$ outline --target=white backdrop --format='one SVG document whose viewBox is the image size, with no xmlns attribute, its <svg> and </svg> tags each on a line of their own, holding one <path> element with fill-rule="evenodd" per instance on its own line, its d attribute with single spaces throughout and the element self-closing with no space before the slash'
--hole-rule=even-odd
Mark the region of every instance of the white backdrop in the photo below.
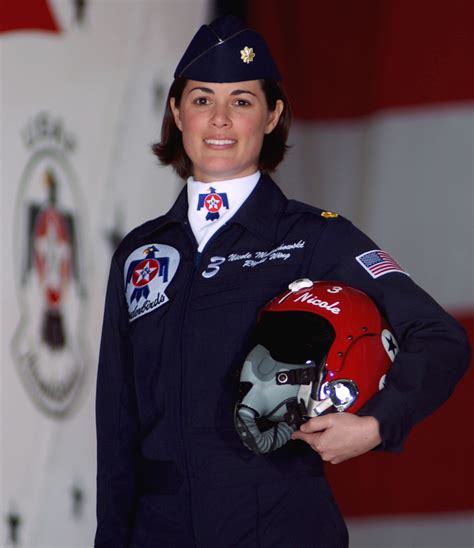
<svg viewBox="0 0 474 548">
<path fill-rule="evenodd" d="M 19 30 L 1 34 L 1 258 L 2 309 L 1 314 L 1 473 L 0 544 L 9 545 L 10 532 L 9 519 L 20 519 L 17 531 L 20 547 L 66 548 L 91 546 L 95 525 L 95 446 L 94 389 L 104 293 L 113 240 L 136 225 L 167 210 L 181 184 L 168 169 L 158 168 L 148 146 L 159 137 L 163 106 L 174 69 L 192 33 L 207 17 L 207 4 L 204 0 L 88 1 L 82 22 L 76 20 L 72 3 L 58 0 L 48 3 L 60 31 Z M 55 172 L 58 210 L 74 225 L 75 241 L 68 244 L 68 253 L 77 256 L 73 267 L 75 275 L 61 297 L 62 314 L 67 333 L 67 345 L 61 349 L 49 350 L 40 336 L 44 300 L 37 270 L 27 265 L 31 247 L 40 245 L 27 230 L 32 213 L 49 201 L 44 175 L 48 169 Z M 58 403 L 48 390 L 60 390 L 69 369 L 79 368 L 71 398 Z M 23 312 L 20 340 L 29 339 L 29 348 L 16 348 L 13 338 L 20 323 L 20 308 Z M 35 354 L 39 367 L 29 367 L 17 355 Z M 74 348 L 81 347 L 74 360 Z"/>
</svg>

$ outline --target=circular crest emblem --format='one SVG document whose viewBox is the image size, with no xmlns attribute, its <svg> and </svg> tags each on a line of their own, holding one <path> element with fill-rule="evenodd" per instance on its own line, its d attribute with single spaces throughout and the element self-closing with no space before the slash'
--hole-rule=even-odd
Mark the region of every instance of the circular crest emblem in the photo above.
<svg viewBox="0 0 474 548">
<path fill-rule="evenodd" d="M 26 389 L 34 403 L 44 411 L 55 416 L 64 416 L 71 410 L 78 397 L 83 383 L 86 364 L 86 352 L 83 330 L 87 296 L 84 284 L 84 258 L 82 225 L 81 221 L 82 201 L 79 185 L 65 152 L 59 147 L 48 145 L 36 149 L 25 167 L 19 187 L 17 198 L 15 220 L 14 267 L 20 274 L 17 279 L 17 292 L 20 314 L 20 320 L 12 341 L 13 356 Z"/>
</svg>

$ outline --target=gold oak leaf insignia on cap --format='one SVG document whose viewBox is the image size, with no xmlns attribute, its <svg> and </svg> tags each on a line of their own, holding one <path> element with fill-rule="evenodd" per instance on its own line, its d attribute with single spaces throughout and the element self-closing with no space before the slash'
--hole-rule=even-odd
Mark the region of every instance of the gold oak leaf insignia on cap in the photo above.
<svg viewBox="0 0 474 548">
<path fill-rule="evenodd" d="M 323 211 L 322 213 L 321 211 L 321 216 L 328 219 L 335 218 L 337 218 L 339 215 L 340 214 L 329 211 Z"/>
<path fill-rule="evenodd" d="M 249 47 L 244 47 L 240 52 L 242 61 L 248 64 L 252 62 L 255 56 L 255 54 L 253 50 L 253 48 Z"/>
</svg>

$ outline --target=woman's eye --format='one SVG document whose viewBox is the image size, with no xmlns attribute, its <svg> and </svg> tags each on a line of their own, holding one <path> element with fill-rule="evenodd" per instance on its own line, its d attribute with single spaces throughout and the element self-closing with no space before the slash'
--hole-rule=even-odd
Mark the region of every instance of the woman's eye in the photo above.
<svg viewBox="0 0 474 548">
<path fill-rule="evenodd" d="M 204 97 L 199 97 L 194 100 L 194 104 L 199 105 L 205 105 L 209 104 L 209 102 L 208 98 Z"/>
<path fill-rule="evenodd" d="M 248 100 L 244 99 L 237 99 L 234 104 L 237 106 L 250 106 L 250 102 Z"/>
</svg>

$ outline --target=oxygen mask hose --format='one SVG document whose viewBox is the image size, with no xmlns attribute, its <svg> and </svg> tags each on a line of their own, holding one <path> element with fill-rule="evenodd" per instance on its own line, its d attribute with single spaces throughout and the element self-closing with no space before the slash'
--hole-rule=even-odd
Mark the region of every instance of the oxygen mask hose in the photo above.
<svg viewBox="0 0 474 548">
<path fill-rule="evenodd" d="M 284 422 L 275 423 L 274 427 L 262 432 L 259 428 L 256 422 L 257 415 L 256 411 L 246 406 L 238 405 L 235 412 L 235 427 L 242 441 L 247 448 L 259 455 L 267 454 L 281 447 L 290 440 L 292 434 L 295 430 L 295 426 L 290 426 Z"/>
</svg>

